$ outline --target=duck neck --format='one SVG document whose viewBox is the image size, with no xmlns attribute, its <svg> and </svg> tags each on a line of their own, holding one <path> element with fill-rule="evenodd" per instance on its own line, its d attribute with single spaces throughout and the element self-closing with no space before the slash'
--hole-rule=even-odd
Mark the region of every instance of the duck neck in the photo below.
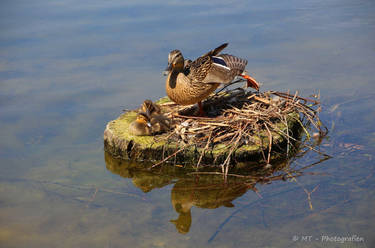
<svg viewBox="0 0 375 248">
<path fill-rule="evenodd" d="M 176 87 L 176 83 L 177 79 L 179 73 L 181 73 L 183 68 L 181 68 L 178 66 L 174 67 L 173 67 L 169 74 L 169 78 L 168 83 L 169 83 L 169 87 L 173 89 L 174 88 Z"/>
</svg>

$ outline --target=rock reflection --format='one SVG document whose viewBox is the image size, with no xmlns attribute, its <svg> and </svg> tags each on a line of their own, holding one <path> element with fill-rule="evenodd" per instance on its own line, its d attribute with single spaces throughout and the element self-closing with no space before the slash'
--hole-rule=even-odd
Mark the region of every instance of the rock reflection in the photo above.
<svg viewBox="0 0 375 248">
<path fill-rule="evenodd" d="M 254 185 L 268 183 L 275 180 L 284 180 L 292 175 L 286 173 L 282 173 L 275 176 L 275 172 L 287 167 L 288 162 L 286 161 L 276 164 L 269 168 L 259 167 L 255 165 L 237 169 L 224 180 L 222 175 L 212 169 L 209 171 L 197 172 L 191 169 L 187 170 L 173 165 L 167 166 L 163 166 L 157 169 L 149 170 L 152 164 L 148 165 L 144 163 L 126 161 L 114 158 L 109 154 L 105 152 L 105 160 L 107 169 L 114 173 L 126 178 L 132 179 L 133 184 L 144 192 L 148 192 L 156 188 L 160 188 L 174 183 L 174 185 L 171 191 L 171 202 L 174 209 L 180 215 L 175 219 L 170 221 L 175 224 L 177 231 L 184 234 L 189 232 L 192 220 L 191 209 L 193 206 L 201 208 L 214 209 L 221 207 L 234 207 L 232 201 L 246 193 L 249 190 L 257 191 Z M 293 175 L 298 176 L 298 173 Z"/>
</svg>

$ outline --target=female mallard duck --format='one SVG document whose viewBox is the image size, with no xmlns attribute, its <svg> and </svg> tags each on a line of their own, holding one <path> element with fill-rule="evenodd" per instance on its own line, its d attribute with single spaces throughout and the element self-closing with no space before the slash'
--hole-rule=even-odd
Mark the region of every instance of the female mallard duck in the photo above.
<svg viewBox="0 0 375 248">
<path fill-rule="evenodd" d="M 166 81 L 166 91 L 169 98 L 178 104 L 182 105 L 186 105 L 198 103 L 199 108 L 199 112 L 202 116 L 203 112 L 201 101 L 208 97 L 212 92 L 216 90 L 221 83 L 227 84 L 233 81 L 236 76 L 240 76 L 246 79 L 249 87 L 254 87 L 257 91 L 259 88 L 259 84 L 255 80 L 249 76 L 244 74 L 244 71 L 247 64 L 247 60 L 226 54 L 219 54 L 229 43 L 225 43 L 220 46 L 198 58 L 192 62 L 186 62 L 182 54 L 179 50 L 174 50 L 169 53 L 167 70 L 168 74 Z"/>
</svg>

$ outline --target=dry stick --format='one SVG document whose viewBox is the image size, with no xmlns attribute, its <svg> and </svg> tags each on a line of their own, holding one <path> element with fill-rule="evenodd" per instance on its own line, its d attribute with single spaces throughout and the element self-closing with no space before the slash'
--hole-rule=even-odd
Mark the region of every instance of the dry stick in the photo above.
<svg viewBox="0 0 375 248">
<path fill-rule="evenodd" d="M 265 98 L 257 97 L 259 96 L 256 96 L 252 97 L 256 100 L 268 105 L 270 105 L 271 101 Z"/>
<path fill-rule="evenodd" d="M 306 194 L 307 194 L 309 206 L 311 211 L 312 209 L 313 211 L 313 208 L 311 199 L 311 195 L 319 186 L 318 184 L 310 193 L 305 187 L 304 190 Z"/>
<path fill-rule="evenodd" d="M 295 102 L 295 100 L 298 95 L 298 91 L 296 91 L 294 96 L 293 97 L 292 102 Z"/>
<path fill-rule="evenodd" d="M 210 125 L 219 126 L 224 127 L 228 127 L 231 125 L 215 122 L 200 122 L 201 124 Z"/>
<path fill-rule="evenodd" d="M 284 174 L 273 176 L 253 176 L 249 175 L 247 176 L 236 174 L 234 174 L 228 173 L 227 176 L 231 176 L 241 178 L 253 179 L 257 179 L 257 181 L 265 182 L 269 182 L 283 179 L 287 178 L 291 178 L 295 179 L 295 178 L 303 175 L 303 171 L 325 161 L 329 159 L 330 158 L 323 158 L 318 161 L 311 164 L 303 167 L 297 170 L 290 170 L 286 171 L 286 174 Z M 203 174 L 212 175 L 222 175 L 224 176 L 226 174 L 219 172 L 192 172 L 187 174 L 192 175 L 198 175 L 200 174 L 205 175 Z M 315 189 L 314 189 L 311 193 L 315 191 Z M 322 175 L 320 174 L 315 174 L 318 175 Z M 272 174 L 274 173 L 269 173 Z"/>
<path fill-rule="evenodd" d="M 270 91 L 270 93 L 276 95 L 280 97 L 291 99 L 293 95 L 291 95 L 287 93 L 280 92 Z M 296 96 L 296 98 L 302 100 L 306 102 L 313 102 L 314 104 L 318 104 L 321 102 L 311 99 L 305 98 L 298 96 Z"/>
<path fill-rule="evenodd" d="M 202 175 L 206 174 L 207 175 L 220 175 L 224 176 L 226 174 L 219 172 L 190 172 L 192 173 L 188 173 L 188 175 L 193 175 L 197 174 L 198 175 L 202 174 Z M 251 176 L 246 176 L 235 174 L 228 173 L 227 176 L 232 176 L 242 178 L 253 178 L 258 179 L 261 177 Z"/>
<path fill-rule="evenodd" d="M 303 106 L 304 109 L 305 107 L 305 109 L 310 111 L 313 115 L 318 111 L 314 109 L 306 105 L 307 104 L 297 103 Z M 314 102 L 314 105 L 316 105 L 320 104 L 320 102 L 313 100 L 309 100 Z M 295 98 L 300 99 L 304 101 L 308 101 L 308 99 L 302 98 L 297 96 L 297 97 Z M 285 98 L 288 99 L 290 100 L 292 98 L 288 97 L 290 98 Z M 294 103 L 294 100 L 293 101 Z"/>
<path fill-rule="evenodd" d="M 270 177 L 260 176 L 247 176 L 236 174 L 229 173 L 225 176 L 230 176 L 241 178 L 250 179 L 254 179 L 258 180 L 256 182 L 269 182 L 279 180 L 281 180 L 286 177 L 285 175 L 269 176 Z M 218 172 L 190 172 L 192 173 L 188 173 L 188 175 L 220 175 L 224 176 L 226 175 L 224 173 Z M 302 173 L 298 175 L 297 174 L 295 171 L 296 175 L 290 176 L 288 174 L 287 178 L 291 178 L 293 177 L 302 175 Z M 255 181 L 253 182 L 255 183 Z"/>
<path fill-rule="evenodd" d="M 286 152 L 288 158 L 289 156 L 290 140 L 289 138 L 290 134 L 289 136 L 289 128 L 287 120 L 285 116 L 283 118 L 281 117 L 283 120 L 285 127 L 286 125 L 287 142 L 287 150 Z"/>
<path fill-rule="evenodd" d="M 206 146 L 204 148 L 201 153 L 200 157 L 196 166 L 197 171 L 198 170 L 200 163 L 206 150 L 207 150 L 210 143 L 211 136 L 213 132 L 214 131 L 211 131 L 207 140 Z"/>
<path fill-rule="evenodd" d="M 222 172 L 225 176 L 225 166 L 228 162 L 229 164 L 230 158 L 230 157 L 233 151 L 234 145 L 233 145 L 230 150 L 230 151 L 227 156 L 227 157 L 223 163 L 221 164 Z M 232 141 L 234 138 L 233 136 Z"/>
<path fill-rule="evenodd" d="M 230 132 L 232 133 L 227 133 L 218 137 L 213 140 L 214 143 L 218 142 L 222 140 L 230 137 L 236 134 L 235 132 Z"/>
<path fill-rule="evenodd" d="M 177 113 L 172 116 L 186 119 L 190 119 L 203 120 L 213 120 L 214 118 L 207 117 L 191 116 L 189 116 L 181 115 Z"/>
<path fill-rule="evenodd" d="M 237 83 L 247 81 L 243 79 L 239 79 L 237 80 L 225 85 L 224 87 L 217 92 L 216 92 L 214 96 L 216 96 L 225 89 L 230 86 Z"/>
<path fill-rule="evenodd" d="M 316 186 L 314 188 L 310 193 L 296 178 L 287 171 L 288 175 L 290 175 L 295 182 L 302 188 L 307 195 L 307 198 L 310 209 L 312 212 L 313 208 L 311 198 L 311 194 L 316 191 L 316 190 L 319 186 L 319 184 Z"/>
<path fill-rule="evenodd" d="M 206 126 L 194 128 L 191 128 L 187 131 L 192 132 L 193 132 L 193 133 L 197 131 L 200 131 L 204 129 L 211 128 L 211 126 L 210 125 L 206 125 Z"/>
<path fill-rule="evenodd" d="M 325 157 L 315 162 L 308 165 L 302 167 L 298 169 L 298 171 L 302 171 L 312 167 L 325 161 L 329 159 L 331 159 L 331 157 Z M 294 162 L 296 162 L 295 160 Z"/>
<path fill-rule="evenodd" d="M 245 124 L 245 126 L 241 129 L 238 130 L 238 135 L 236 140 L 231 148 L 231 149 L 226 159 L 222 165 L 225 166 L 225 182 L 227 177 L 226 175 L 228 174 L 230 159 L 233 152 L 238 146 L 239 140 L 240 142 L 242 132 L 247 126 L 247 124 Z M 222 166 L 222 170 L 223 170 L 223 168 Z"/>
<path fill-rule="evenodd" d="M 257 128 L 257 132 L 259 140 L 260 140 L 261 150 L 261 151 L 264 161 L 266 161 L 266 159 L 263 149 L 263 140 L 260 136 L 259 126 L 255 127 Z"/>
<path fill-rule="evenodd" d="M 270 164 L 270 159 L 272 146 L 272 142 L 273 138 L 272 134 L 269 129 L 266 123 L 264 123 L 264 125 L 266 128 L 268 132 L 269 138 L 269 144 L 268 151 L 267 164 Z"/>
<path fill-rule="evenodd" d="M 155 167 L 160 165 L 165 162 L 172 157 L 176 155 L 180 152 L 184 150 L 186 148 L 187 144 L 185 145 L 181 148 L 172 154 L 167 157 L 161 161 L 151 166 L 149 169 L 151 169 Z"/>
<path fill-rule="evenodd" d="M 307 145 L 305 141 L 302 145 L 305 147 L 310 148 L 308 149 L 312 150 L 325 157 L 331 158 L 333 157 L 329 155 L 322 152 L 318 150 L 317 150 L 311 146 Z M 279 132 L 281 134 L 286 136 L 286 135 L 283 131 L 278 128 L 274 126 L 272 127 Z M 294 141 L 298 142 L 299 140 L 296 139 L 291 136 L 288 137 Z"/>
</svg>

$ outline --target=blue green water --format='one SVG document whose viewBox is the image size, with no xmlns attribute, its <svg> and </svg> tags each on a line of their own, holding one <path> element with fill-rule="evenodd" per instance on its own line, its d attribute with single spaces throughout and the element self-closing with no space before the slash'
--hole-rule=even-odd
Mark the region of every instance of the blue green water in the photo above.
<svg viewBox="0 0 375 248">
<path fill-rule="evenodd" d="M 373 247 L 375 224 L 375 167 L 375 4 L 371 1 L 218 1 L 212 2 L 144 1 L 22 1 L 0 2 L 0 247 Z M 103 146 L 103 133 L 106 123 L 121 114 L 123 109 L 137 108 L 146 97 L 155 100 L 165 95 L 163 71 L 167 63 L 167 55 L 170 50 L 178 48 L 189 58 L 194 58 L 224 42 L 230 42 L 226 52 L 249 59 L 248 68 L 251 75 L 263 84 L 261 90 L 298 91 L 303 96 L 320 93 L 322 104 L 321 118 L 330 131 L 318 149 L 333 157 L 307 169 L 297 180 L 281 180 L 255 185 L 234 180 L 225 185 L 216 178 L 141 172 L 135 169 L 139 164 L 126 164 L 105 157 Z M 322 158 L 312 151 L 292 162 L 291 167 L 301 168 Z M 343 242 L 322 240 L 322 236 L 350 237 L 355 235 L 364 240 Z M 312 189 L 310 205 L 306 192 Z"/>
</svg>

